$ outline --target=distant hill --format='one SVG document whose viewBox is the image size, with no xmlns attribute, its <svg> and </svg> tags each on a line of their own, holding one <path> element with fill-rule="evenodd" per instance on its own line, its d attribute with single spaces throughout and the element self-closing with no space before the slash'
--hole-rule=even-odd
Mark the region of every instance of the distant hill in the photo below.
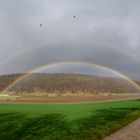
<svg viewBox="0 0 140 140">
<path fill-rule="evenodd" d="M 25 74 L 10 74 L 8 75 L 1 75 L 0 78 L 0 91 L 2 91 L 11 83 L 17 79 L 21 76 Z"/>
<path fill-rule="evenodd" d="M 69 94 L 67 93 L 76 94 L 85 94 L 89 93 L 90 94 L 109 93 L 136 93 L 140 92 L 139 90 L 126 80 L 121 78 L 109 77 L 96 76 L 77 74 L 68 74 L 58 73 L 54 74 L 38 73 L 34 73 L 29 76 L 23 79 L 17 83 L 8 90 L 9 93 L 20 94 L 24 94 L 28 93 L 30 95 L 36 93 L 45 93 L 43 94 L 54 93 L 59 95 L 62 94 Z M 0 76 L 0 91 L 2 91 L 9 84 L 24 74 L 12 74 L 14 75 L 10 75 Z"/>
<path fill-rule="evenodd" d="M 140 86 L 140 81 L 133 81 L 139 86 Z"/>
</svg>

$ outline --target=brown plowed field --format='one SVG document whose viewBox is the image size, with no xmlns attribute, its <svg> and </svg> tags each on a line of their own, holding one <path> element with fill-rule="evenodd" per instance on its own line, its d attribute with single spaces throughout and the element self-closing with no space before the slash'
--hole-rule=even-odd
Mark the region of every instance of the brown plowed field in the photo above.
<svg viewBox="0 0 140 140">
<path fill-rule="evenodd" d="M 98 101 L 113 100 L 123 99 L 136 98 L 140 98 L 140 94 L 128 94 L 126 95 L 109 95 L 107 96 L 103 95 L 81 96 L 57 96 L 53 97 L 43 96 L 27 96 L 17 97 L 16 99 L 12 99 L 0 100 L 0 102 L 15 102 L 36 103 L 63 103 L 78 102 L 91 102 Z"/>
</svg>

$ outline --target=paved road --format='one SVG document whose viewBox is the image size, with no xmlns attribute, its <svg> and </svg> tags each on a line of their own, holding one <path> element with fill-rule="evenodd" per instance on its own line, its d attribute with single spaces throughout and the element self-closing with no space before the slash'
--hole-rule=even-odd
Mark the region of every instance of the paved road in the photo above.
<svg viewBox="0 0 140 140">
<path fill-rule="evenodd" d="M 109 136 L 103 139 L 104 140 L 140 140 L 140 117 L 139 119 L 133 122 L 127 126 L 118 131 L 113 134 L 112 134 Z"/>
</svg>

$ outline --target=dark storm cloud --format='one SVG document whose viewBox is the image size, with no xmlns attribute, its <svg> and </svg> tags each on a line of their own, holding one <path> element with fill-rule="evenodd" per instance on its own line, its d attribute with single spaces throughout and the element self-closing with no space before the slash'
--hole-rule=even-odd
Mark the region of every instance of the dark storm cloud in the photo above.
<svg viewBox="0 0 140 140">
<path fill-rule="evenodd" d="M 25 52 L 21 55 L 17 56 L 13 59 L 10 60 L 7 64 L 0 68 L 2 74 L 3 73 L 4 73 L 6 68 L 8 73 L 13 72 L 15 72 L 15 67 L 17 72 L 22 72 L 29 71 L 36 68 L 40 67 L 46 64 L 51 64 L 51 63 L 76 61 L 83 62 L 88 62 L 97 64 L 116 69 L 120 71 L 130 75 L 130 77 L 132 73 L 137 73 L 138 76 L 140 69 L 140 62 L 132 57 L 117 49 L 105 46 L 94 46 L 94 50 L 93 48 L 92 50 L 93 46 L 88 44 L 89 43 L 83 43 L 79 42 L 81 43 L 67 43 L 69 44 L 62 43 L 54 45 L 48 45 L 43 47 L 39 47 L 35 49 Z"/>
<path fill-rule="evenodd" d="M 1 0 L 0 11 L 0 20 L 1 24 L 0 29 L 1 30 L 0 35 L 1 40 L 0 43 L 0 59 L 3 61 L 9 57 L 31 47 L 33 48 L 37 46 L 44 46 L 29 52 L 24 53 L 19 56 L 12 59 L 0 67 L 0 73 L 12 73 L 29 71 L 42 65 L 49 63 L 53 63 L 63 61 L 83 61 L 95 63 L 116 69 L 136 79 L 140 79 L 140 62 L 136 59 L 124 52 L 128 52 L 137 57 L 139 57 L 140 49 L 140 19 L 139 15 L 140 11 L 139 7 L 140 5 L 140 1 L 136 0 L 75 0 L 39 0 L 22 1 L 16 0 Z M 122 51 L 118 51 L 119 47 Z M 73 16 L 77 17 L 74 20 Z M 43 26 L 39 27 L 41 23 Z"/>
<path fill-rule="evenodd" d="M 112 76 L 110 77 L 114 76 L 117 77 L 121 76 L 117 73 L 110 71 L 107 70 L 99 67 L 98 66 L 94 66 L 89 64 L 84 64 L 86 63 L 80 64 L 76 63 L 72 62 L 74 63 L 65 63 L 61 64 L 49 65 L 51 66 L 44 67 L 35 71 L 36 72 L 40 72 L 55 73 L 73 73 L 93 75 Z"/>
</svg>

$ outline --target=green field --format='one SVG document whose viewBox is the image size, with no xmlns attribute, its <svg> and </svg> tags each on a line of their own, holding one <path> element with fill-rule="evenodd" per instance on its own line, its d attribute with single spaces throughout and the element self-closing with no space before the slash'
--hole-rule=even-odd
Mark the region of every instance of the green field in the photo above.
<svg viewBox="0 0 140 140">
<path fill-rule="evenodd" d="M 119 129 L 125 125 L 136 119 L 140 116 L 140 99 L 133 99 L 129 100 L 107 101 L 104 102 L 84 103 L 76 103 L 54 104 L 39 104 L 5 103 L 0 103 L 0 140 L 64 140 L 99 140 L 111 133 Z"/>
</svg>

